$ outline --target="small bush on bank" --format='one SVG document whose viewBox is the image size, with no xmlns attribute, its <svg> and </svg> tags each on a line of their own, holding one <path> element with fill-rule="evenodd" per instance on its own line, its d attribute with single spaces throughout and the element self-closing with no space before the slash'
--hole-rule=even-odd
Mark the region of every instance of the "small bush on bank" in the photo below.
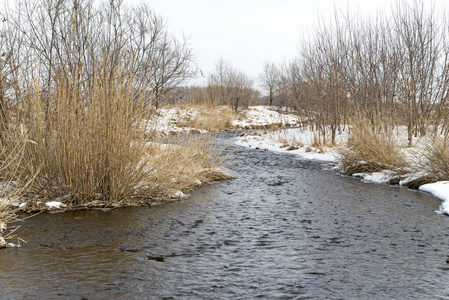
<svg viewBox="0 0 449 300">
<path fill-rule="evenodd" d="M 348 175 L 351 175 L 357 173 L 369 173 L 378 172 L 384 170 L 390 170 L 402 173 L 403 168 L 406 166 L 406 162 L 400 152 L 397 143 L 392 136 L 390 136 L 384 133 L 379 133 L 372 130 L 361 125 L 355 125 L 346 147 L 339 150 L 340 160 L 343 171 Z"/>
</svg>

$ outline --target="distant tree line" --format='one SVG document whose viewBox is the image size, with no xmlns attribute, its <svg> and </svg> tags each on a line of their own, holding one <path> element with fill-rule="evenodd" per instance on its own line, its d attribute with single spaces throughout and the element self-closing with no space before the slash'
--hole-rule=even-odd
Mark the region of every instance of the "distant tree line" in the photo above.
<svg viewBox="0 0 449 300">
<path fill-rule="evenodd" d="M 215 70 L 208 76 L 206 85 L 202 86 L 189 86 L 179 87 L 172 92 L 169 103 L 178 104 L 207 103 L 213 105 L 224 105 L 229 106 L 236 111 L 240 108 L 246 108 L 250 105 L 256 104 L 260 98 L 260 92 L 254 88 L 254 82 L 250 77 L 227 61 L 220 59 L 215 64 Z"/>
</svg>

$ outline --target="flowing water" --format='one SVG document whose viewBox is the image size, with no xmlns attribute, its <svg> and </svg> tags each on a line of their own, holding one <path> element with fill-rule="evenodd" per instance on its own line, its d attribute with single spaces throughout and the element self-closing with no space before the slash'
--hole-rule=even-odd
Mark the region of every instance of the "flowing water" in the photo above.
<svg viewBox="0 0 449 300">
<path fill-rule="evenodd" d="M 319 163 L 302 160 L 295 156 L 239 147 L 234 154 L 237 162 L 230 168 L 237 178 L 203 187 L 191 193 L 191 199 L 153 207 L 138 207 L 101 211 L 77 211 L 39 215 L 23 223 L 17 234 L 28 242 L 20 248 L 0 250 L 0 299 L 315 299 L 449 299 L 449 217 L 435 213 L 440 203 L 430 195 L 387 185 L 364 184 L 355 179 L 339 176 Z"/>
</svg>

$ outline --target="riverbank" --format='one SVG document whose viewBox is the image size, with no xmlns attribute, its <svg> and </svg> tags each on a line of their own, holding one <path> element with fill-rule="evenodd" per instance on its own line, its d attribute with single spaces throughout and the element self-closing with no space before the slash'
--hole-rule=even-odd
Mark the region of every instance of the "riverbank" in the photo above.
<svg viewBox="0 0 449 300">
<path fill-rule="evenodd" d="M 145 134 L 148 141 L 142 153 L 146 153 L 140 163 L 144 165 L 142 175 L 146 176 L 145 180 L 138 185 L 142 188 L 150 190 L 144 194 L 147 198 L 138 195 L 134 200 L 126 199 L 119 201 L 109 202 L 105 201 L 106 195 L 99 191 L 92 195 L 85 195 L 86 200 L 73 202 L 74 193 L 57 190 L 57 196 L 53 193 L 35 198 L 33 192 L 27 195 L 8 200 L 10 205 L 26 212 L 57 211 L 63 211 L 76 209 L 109 208 L 138 205 L 153 205 L 185 199 L 189 197 L 187 192 L 202 185 L 216 181 L 233 178 L 224 171 L 229 157 L 222 157 L 223 147 L 217 147 L 212 132 L 228 130 L 274 128 L 278 128 L 282 126 L 296 126 L 305 121 L 300 117 L 291 113 L 286 113 L 267 106 L 253 106 L 236 112 L 225 106 L 169 106 L 153 111 L 151 118 L 145 121 Z"/>
<path fill-rule="evenodd" d="M 346 173 L 341 163 L 342 153 L 346 152 L 351 134 L 348 126 L 336 134 L 335 144 L 324 143 L 316 131 L 310 129 L 306 119 L 297 115 L 265 106 L 255 106 L 235 112 L 224 106 L 206 107 L 202 106 L 194 107 L 173 106 L 160 109 L 153 113 L 152 118 L 146 122 L 145 129 L 148 141 L 147 148 L 149 160 L 146 160 L 147 168 L 152 168 L 145 173 L 151 176 L 145 188 L 153 190 L 146 199 L 135 197 L 133 201 L 106 202 L 104 194 L 98 193 L 81 204 L 73 203 L 71 193 L 62 193 L 57 197 L 48 196 L 35 199 L 25 196 L 8 198 L 9 205 L 25 212 L 62 211 L 77 209 L 108 209 L 117 207 L 141 205 L 153 205 L 181 200 L 189 197 L 188 191 L 211 182 L 231 178 L 223 169 L 222 149 L 213 148 L 214 141 L 210 132 L 245 129 L 245 133 L 236 139 L 236 144 L 247 147 L 294 154 L 306 159 L 333 163 L 342 173 Z M 420 168 L 425 162 L 426 158 L 423 154 L 429 141 L 424 138 L 416 138 L 413 147 L 407 147 L 407 139 L 404 128 L 399 128 L 396 133 L 401 156 L 407 160 L 407 166 L 400 172 L 386 168 L 376 172 L 355 172 L 350 175 L 361 178 L 365 183 L 395 183 L 407 186 L 412 182 L 426 182 L 420 179 L 429 175 Z M 449 182 L 439 181 L 420 185 L 418 189 L 430 193 L 443 201 L 439 212 L 449 214 Z M 366 163 L 360 160 L 359 164 Z"/>
<path fill-rule="evenodd" d="M 255 129 L 297 125 L 303 120 L 294 114 L 284 114 L 265 106 L 257 106 L 235 112 L 228 107 L 222 106 L 171 106 L 159 109 L 153 112 L 151 118 L 145 121 L 145 138 L 148 142 L 142 145 L 139 153 L 133 154 L 133 161 L 137 159 L 137 155 L 144 155 L 135 166 L 141 171 L 139 177 L 145 176 L 145 180 L 138 184 L 140 190 L 145 189 L 150 191 L 144 193 L 145 199 L 139 195 L 132 202 L 128 199 L 117 201 L 107 201 L 105 193 L 100 191 L 75 193 L 69 186 L 56 186 L 50 191 L 38 192 L 31 185 L 31 190 L 27 193 L 17 193 L 2 200 L 4 204 L 24 212 L 63 211 L 77 209 L 107 208 L 134 205 L 153 205 L 188 198 L 188 191 L 201 185 L 220 180 L 232 178 L 223 169 L 226 165 L 226 157 L 220 157 L 223 149 L 214 146 L 214 137 L 209 133 L 224 130 Z M 76 164 L 73 160 L 65 161 L 69 164 Z M 32 143 L 30 149 L 37 148 Z M 77 167 L 68 165 L 64 168 Z M 41 152 L 48 151 L 43 147 Z M 60 147 L 54 150 L 63 151 Z M 135 140 L 128 142 L 136 144 Z M 139 139 L 143 135 L 139 132 Z"/>
<path fill-rule="evenodd" d="M 37 177 L 36 185 L 30 183 L 30 188 L 3 198 L 2 206 L 6 212 L 0 216 L 3 231 L 7 232 L 7 225 L 12 219 L 8 216 L 14 216 L 14 212 L 21 211 L 29 213 L 44 212 L 58 212 L 85 209 L 109 209 L 118 207 L 142 205 L 154 205 L 186 199 L 190 190 L 212 182 L 232 178 L 225 170 L 228 157 L 222 155 L 224 147 L 217 147 L 212 132 L 226 130 L 270 128 L 274 127 L 299 125 L 302 119 L 294 114 L 285 114 L 264 106 L 253 107 L 235 112 L 225 106 L 213 107 L 196 106 L 190 107 L 173 106 L 153 111 L 151 119 L 143 121 L 145 125 L 144 130 L 137 130 L 137 136 L 121 134 L 129 145 L 138 146 L 130 155 L 114 161 L 107 170 L 116 169 L 118 176 L 97 176 L 101 182 L 107 178 L 109 182 L 99 183 L 90 187 L 92 180 L 86 180 L 83 172 L 90 176 L 96 167 L 95 158 L 88 167 L 84 161 L 91 155 L 103 160 L 106 156 L 115 157 L 117 152 L 109 152 L 109 148 L 102 148 L 107 144 L 99 144 L 104 154 L 99 156 L 97 151 L 89 151 L 91 144 L 83 148 L 81 144 L 73 144 L 73 138 L 67 144 L 80 148 L 80 152 L 65 148 L 66 142 L 62 143 L 63 148 L 52 145 L 53 150 L 45 148 L 45 143 L 33 143 L 28 145 L 32 153 L 24 152 L 32 157 L 43 156 L 47 172 L 57 172 L 49 177 Z M 131 159 L 134 171 L 124 163 L 123 159 Z M 35 136 L 31 127 L 26 127 L 27 136 Z M 0 238 L 0 247 L 13 245 Z M 64 157 L 56 157 L 59 164 L 54 164 L 55 159 L 50 158 L 57 153 Z M 69 181 L 64 185 L 59 179 L 68 177 Z M 120 133 L 121 128 L 115 125 L 114 130 Z M 104 165 L 111 164 L 111 160 L 105 160 Z M 115 151 L 129 151 L 121 147 Z M 64 156 L 68 149 L 71 157 Z M 113 193 L 107 188 L 110 183 Z M 133 176 L 126 176 L 122 173 L 129 173 Z M 69 133 L 61 136 L 74 136 Z M 53 178 L 55 184 L 49 184 Z M 75 128 L 79 125 L 64 128 Z"/>
<path fill-rule="evenodd" d="M 427 159 L 425 154 L 429 145 L 432 141 L 425 137 L 415 138 L 413 145 L 410 148 L 407 144 L 406 128 L 397 128 L 395 135 L 397 138 L 396 142 L 399 147 L 399 153 L 404 159 L 406 163 L 401 173 L 396 170 L 384 169 L 378 172 L 357 172 L 350 175 L 361 179 L 362 182 L 368 183 L 389 184 L 393 183 L 403 186 L 413 187 L 431 194 L 442 201 L 438 214 L 439 213 L 449 214 L 449 181 L 441 180 L 443 181 L 433 180 L 431 174 L 426 169 Z M 306 159 L 335 163 L 335 168 L 345 174 L 345 170 L 341 163 L 342 155 L 348 151 L 347 145 L 350 135 L 349 128 L 338 133 L 336 137 L 336 143 L 333 145 L 319 143 L 315 132 L 306 127 L 304 128 L 293 128 L 273 131 L 259 132 L 249 132 L 235 141 L 237 145 L 272 151 L 294 154 Z M 360 166 L 367 162 L 359 161 Z M 435 181 L 437 182 L 426 183 L 429 181 Z"/>
<path fill-rule="evenodd" d="M 217 132 L 225 130 L 237 130 L 264 129 L 278 127 L 289 127 L 298 126 L 305 122 L 305 119 L 293 113 L 282 111 L 276 107 L 262 106 L 251 106 L 247 108 L 243 108 L 236 112 L 227 106 L 217 106 L 195 105 L 184 106 L 180 105 L 160 108 L 153 113 L 147 124 L 147 131 L 154 133 L 159 136 L 165 136 L 191 133 L 196 134 L 210 132 Z"/>
<path fill-rule="evenodd" d="M 279 152 L 288 152 L 307 159 L 334 163 L 341 173 L 347 173 L 341 162 L 343 153 L 348 151 L 347 147 L 351 128 L 347 127 L 337 133 L 334 145 L 322 142 L 316 131 L 310 129 L 306 119 L 295 114 L 282 111 L 275 107 L 261 106 L 251 106 L 236 112 L 225 106 L 199 106 L 168 106 L 156 110 L 146 124 L 146 133 L 152 138 L 166 138 L 165 142 L 154 143 L 152 149 L 158 148 L 160 153 L 165 152 L 163 158 L 158 154 L 154 155 L 153 166 L 159 161 L 169 161 L 170 157 L 177 156 L 182 152 L 195 156 L 196 152 L 204 152 L 189 146 L 183 151 L 186 145 L 177 145 L 176 136 L 183 135 L 199 136 L 217 131 L 242 129 L 249 130 L 235 142 L 239 145 Z M 395 183 L 407 186 L 411 186 L 430 193 L 443 201 L 440 212 L 449 214 L 449 205 L 445 203 L 449 198 L 449 188 L 446 188 L 446 181 L 427 183 L 429 176 L 423 168 L 426 159 L 424 153 L 429 140 L 425 138 L 416 138 L 412 147 L 407 146 L 406 128 L 398 128 L 395 134 L 401 155 L 406 161 L 406 167 L 400 172 L 386 168 L 376 172 L 356 172 L 349 174 L 367 183 Z M 179 177 L 189 184 L 178 187 L 165 188 L 163 193 L 158 192 L 151 202 L 145 202 L 151 205 L 184 199 L 190 196 L 185 192 L 208 182 L 230 178 L 231 177 L 219 168 L 210 164 L 206 167 L 197 165 L 184 168 L 196 171 L 189 174 L 171 174 L 158 181 L 153 187 L 157 189 L 164 181 L 179 181 Z M 103 195 L 99 193 L 92 200 L 81 205 L 75 206 L 67 204 L 70 194 L 55 198 L 47 198 L 42 201 L 25 201 L 18 199 L 13 199 L 10 203 L 24 211 L 59 211 L 72 209 L 95 208 L 104 208 Z M 174 159 L 167 165 L 191 164 L 191 162 L 180 162 Z M 167 173 L 162 171 L 168 167 L 158 166 L 153 174 Z M 109 205 L 107 207 L 117 207 L 131 204 L 122 202 Z M 218 149 L 207 149 L 208 155 L 213 155 Z M 214 155 L 213 161 L 218 161 L 218 155 Z M 209 139 L 202 147 L 212 143 Z M 201 178 L 197 178 L 196 174 L 201 174 Z M 358 164 L 365 164 L 363 160 Z"/>
</svg>

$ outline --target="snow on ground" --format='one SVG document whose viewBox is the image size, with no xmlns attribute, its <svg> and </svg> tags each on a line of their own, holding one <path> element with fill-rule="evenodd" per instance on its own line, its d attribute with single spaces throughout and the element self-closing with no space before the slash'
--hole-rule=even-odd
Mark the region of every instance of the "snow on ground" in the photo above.
<svg viewBox="0 0 449 300">
<path fill-rule="evenodd" d="M 314 132 L 307 128 L 291 128 L 278 131 L 269 131 L 262 134 L 248 135 L 238 138 L 236 144 L 243 146 L 269 150 L 271 151 L 292 153 L 300 156 L 306 159 L 333 162 L 338 162 L 338 153 L 335 147 L 334 148 L 326 147 L 317 148 L 312 146 L 314 139 Z M 344 144 L 347 140 L 347 136 L 346 132 L 342 132 L 338 137 L 337 144 Z"/>
<path fill-rule="evenodd" d="M 172 106 L 174 107 L 159 108 L 154 114 L 147 124 L 147 130 L 153 130 L 162 133 L 163 135 L 189 133 L 205 133 L 207 130 L 187 126 L 190 122 L 201 113 L 218 113 L 228 107 L 217 107 L 213 110 L 199 107 L 188 107 Z M 273 126 L 295 126 L 301 124 L 303 118 L 291 113 L 280 113 L 277 108 L 266 106 L 251 106 L 246 109 L 239 110 L 235 118 L 232 122 L 232 127 L 226 129 L 249 129 Z"/>
<path fill-rule="evenodd" d="M 161 108 L 157 110 L 150 120 L 148 120 L 147 131 L 153 130 L 157 132 L 163 133 L 164 135 L 173 134 L 180 134 L 192 132 L 201 133 L 207 132 L 206 131 L 193 128 L 185 126 L 188 124 L 189 120 L 193 120 L 198 114 L 200 110 L 193 108 L 183 108 L 175 106 L 176 107 Z"/>
<path fill-rule="evenodd" d="M 272 108 L 268 106 L 250 106 L 235 120 L 232 123 L 234 127 L 239 128 L 243 128 L 248 129 L 262 127 L 271 125 L 288 126 L 295 126 L 301 124 L 302 118 L 294 114 L 288 113 L 280 113 L 276 108 Z"/>
<path fill-rule="evenodd" d="M 439 212 L 442 213 L 449 214 L 449 181 L 443 181 L 434 183 L 426 184 L 425 184 L 419 187 L 419 190 L 430 193 L 431 194 L 437 198 L 443 201 Z"/>
<path fill-rule="evenodd" d="M 368 173 L 356 173 L 351 176 L 362 178 L 362 182 L 369 183 L 375 183 L 382 184 L 389 183 L 392 178 L 396 175 L 396 173 L 389 170 L 383 170 L 382 172 Z"/>
<path fill-rule="evenodd" d="M 52 208 L 60 209 L 63 205 L 63 203 L 58 201 L 49 201 L 45 202 L 45 204 L 47 207 L 51 209 Z"/>
</svg>

